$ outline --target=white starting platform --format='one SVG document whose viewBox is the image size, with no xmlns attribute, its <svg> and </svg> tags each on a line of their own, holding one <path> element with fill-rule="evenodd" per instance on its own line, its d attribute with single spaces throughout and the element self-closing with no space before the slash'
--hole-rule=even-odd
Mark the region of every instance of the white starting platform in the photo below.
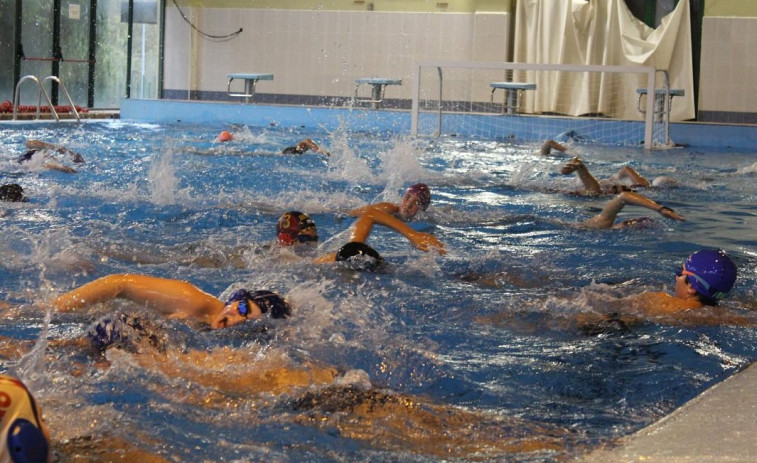
<svg viewBox="0 0 757 463">
<path fill-rule="evenodd" d="M 374 109 L 379 109 L 383 100 L 385 88 L 390 85 L 402 85 L 402 80 L 400 79 L 369 77 L 364 78 L 359 78 L 355 79 L 355 95 L 354 97 L 355 101 L 371 103 Z M 359 99 L 358 92 L 360 86 L 365 84 L 373 86 L 370 99 Z"/>
<path fill-rule="evenodd" d="M 527 90 L 535 90 L 537 87 L 535 83 L 502 82 L 493 82 L 489 84 L 492 89 L 491 94 L 491 102 L 493 103 L 494 94 L 497 89 L 503 89 L 505 94 L 504 97 L 502 114 L 506 114 L 513 115 L 518 114 L 522 99 L 522 94 Z"/>
<path fill-rule="evenodd" d="M 245 98 L 245 102 L 248 103 L 254 98 L 256 84 L 260 80 L 273 80 L 273 74 L 259 73 L 232 73 L 227 75 L 228 79 L 227 90 L 228 95 L 232 97 L 241 97 Z M 231 87 L 234 80 L 244 80 L 244 89 L 242 92 L 236 91 L 232 91 Z"/>
</svg>

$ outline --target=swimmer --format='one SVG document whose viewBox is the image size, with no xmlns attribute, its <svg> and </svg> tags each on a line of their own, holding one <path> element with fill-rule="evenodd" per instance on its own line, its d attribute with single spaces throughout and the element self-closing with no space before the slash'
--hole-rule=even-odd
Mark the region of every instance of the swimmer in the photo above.
<svg viewBox="0 0 757 463">
<path fill-rule="evenodd" d="M 30 162 L 37 153 L 42 153 L 44 157 L 44 167 L 51 170 L 56 170 L 67 173 L 76 173 L 77 171 L 71 167 L 61 163 L 49 154 L 55 152 L 68 155 L 74 163 L 84 163 L 84 159 L 80 154 L 62 146 L 56 145 L 38 140 L 33 139 L 26 141 L 26 145 L 27 151 L 16 160 L 20 163 Z"/>
<path fill-rule="evenodd" d="M 100 278 L 59 296 L 51 303 L 58 312 L 68 312 L 119 298 L 128 300 L 166 315 L 170 318 L 183 319 L 189 318 L 208 323 L 212 329 L 228 327 L 245 321 L 259 319 L 266 313 L 272 318 L 287 318 L 290 314 L 290 307 L 281 297 L 270 291 L 250 291 L 242 289 L 235 292 L 224 302 L 185 281 L 133 274 L 114 274 Z"/>
<path fill-rule="evenodd" d="M 233 140 L 233 138 L 232 134 L 228 131 L 224 130 L 224 131 L 220 132 L 216 139 L 217 142 L 225 142 Z"/>
<path fill-rule="evenodd" d="M 606 180 L 599 181 L 590 173 L 588 169 L 579 157 L 575 157 L 560 170 L 563 175 L 568 175 L 574 172 L 577 174 L 583 185 L 584 189 L 576 191 L 575 194 L 590 196 L 596 196 L 604 194 L 615 194 L 627 191 L 635 191 L 634 188 L 646 188 L 651 186 L 670 187 L 677 185 L 676 181 L 670 177 L 663 176 L 655 178 L 651 183 L 630 166 L 624 166 L 618 173 Z M 628 179 L 628 186 L 623 182 Z"/>
<path fill-rule="evenodd" d="M 432 248 L 441 254 L 445 254 L 444 245 L 433 235 L 417 231 L 407 225 L 403 220 L 412 220 L 421 210 L 425 211 L 429 206 L 431 199 L 430 189 L 426 184 L 420 183 L 408 188 L 399 204 L 384 202 L 373 204 L 350 211 L 350 215 L 358 218 L 354 225 L 352 236 L 350 240 L 351 243 L 365 243 L 370 234 L 375 223 L 391 228 L 404 236 L 418 249 L 427 252 Z M 335 262 L 340 253 L 332 253 L 316 259 L 315 263 Z M 359 248 L 352 245 L 342 255 L 347 255 Z M 365 247 L 360 247 L 363 254 L 371 254 Z"/>
<path fill-rule="evenodd" d="M 17 202 L 24 202 L 28 201 L 27 197 L 23 193 L 23 189 L 20 185 L 13 183 L 9 184 L 3 184 L 0 188 L 0 201 Z"/>
<path fill-rule="evenodd" d="M 324 388 L 311 388 L 302 395 L 291 399 L 291 407 L 295 413 L 295 422 L 315 426 L 354 440 L 368 442 L 374 448 L 396 449 L 405 452 L 427 455 L 423 460 L 446 461 L 495 460 L 500 461 L 503 454 L 527 452 L 531 453 L 544 452 L 552 455 L 566 448 L 574 438 L 570 431 L 554 426 L 532 422 L 498 413 L 481 413 L 462 407 L 436 404 L 421 397 L 359 385 L 343 385 L 338 383 Z"/>
<path fill-rule="evenodd" d="M 561 144 L 551 139 L 546 141 L 541 145 L 540 152 L 541 155 L 549 155 L 552 153 L 552 149 L 554 149 L 564 153 L 569 149 Z"/>
<path fill-rule="evenodd" d="M 580 301 L 582 305 L 587 304 L 592 307 L 592 311 L 566 316 L 557 313 L 556 320 L 567 326 L 580 329 L 582 333 L 592 335 L 614 331 L 626 331 L 630 325 L 651 321 L 673 325 L 688 325 L 693 326 L 706 325 L 757 326 L 757 317 L 720 307 L 719 302 L 728 296 L 737 279 L 737 267 L 723 250 L 704 250 L 697 251 L 688 256 L 676 271 L 674 278 L 675 285 L 672 294 L 662 291 L 647 291 L 613 299 L 603 292 L 594 299 L 591 293 L 585 293 Z M 525 325 L 509 312 L 477 318 L 484 323 L 506 325 L 511 328 Z M 539 320 L 539 327 L 546 326 L 543 320 Z M 534 323 L 530 319 L 526 324 Z"/>
<path fill-rule="evenodd" d="M 288 147 L 282 150 L 282 154 L 303 154 L 310 150 L 317 153 L 323 154 L 326 156 L 330 156 L 329 152 L 323 149 L 311 139 L 307 139 L 300 141 L 297 145 Z"/>
<path fill-rule="evenodd" d="M 51 460 L 50 441 L 50 435 L 48 427 L 42 417 L 42 413 L 33 396 L 21 381 L 8 375 L 0 375 L 0 462 L 27 463 L 46 463 Z"/>
<path fill-rule="evenodd" d="M 598 215 L 579 224 L 580 227 L 591 229 L 619 229 L 643 226 L 652 219 L 646 217 L 640 218 L 628 219 L 616 224 L 614 223 L 617 216 L 624 206 L 628 204 L 644 207 L 657 212 L 665 217 L 680 221 L 685 221 L 685 218 L 677 213 L 669 207 L 663 206 L 647 197 L 635 192 L 626 191 L 619 194 L 607 203 L 603 209 Z"/>
<path fill-rule="evenodd" d="M 419 212 L 427 210 L 431 200 L 431 193 L 429 187 L 423 183 L 417 183 L 407 188 L 399 204 L 387 202 L 376 203 L 350 211 L 348 214 L 354 217 L 362 216 L 366 211 L 377 210 L 393 215 L 403 220 L 412 220 Z"/>
<path fill-rule="evenodd" d="M 648 292 L 640 295 L 638 305 L 647 315 L 663 315 L 701 308 L 706 305 L 711 306 L 717 306 L 719 300 L 725 298 L 734 285 L 737 277 L 737 267 L 723 250 L 700 250 L 688 256 L 683 263 L 680 269 L 676 271 L 674 296 L 663 292 Z"/>
<path fill-rule="evenodd" d="M 645 319 L 652 318 L 668 322 L 696 324 L 723 324 L 741 326 L 756 326 L 757 322 L 753 319 L 717 307 L 720 300 L 724 299 L 733 287 L 737 277 L 737 267 L 724 250 L 700 250 L 689 255 L 675 273 L 675 285 L 673 295 L 666 292 L 644 292 L 625 300 L 625 306 L 609 316 L 625 324 L 636 321 L 640 318 Z M 628 310 L 628 301 L 632 310 Z"/>
<path fill-rule="evenodd" d="M 288 211 L 279 218 L 276 228 L 277 234 L 277 240 L 281 245 L 288 246 L 303 243 L 314 243 L 318 241 L 317 229 L 314 221 L 307 215 L 298 211 Z"/>
<path fill-rule="evenodd" d="M 342 262 L 354 270 L 365 271 L 375 271 L 380 267 L 384 260 L 377 251 L 365 243 L 359 242 L 349 242 L 338 250 L 333 259 L 336 262 Z"/>
</svg>

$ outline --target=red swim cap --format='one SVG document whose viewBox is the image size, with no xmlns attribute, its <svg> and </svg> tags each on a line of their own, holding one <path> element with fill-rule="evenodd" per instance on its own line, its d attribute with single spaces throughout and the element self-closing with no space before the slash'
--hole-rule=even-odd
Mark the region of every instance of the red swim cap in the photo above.
<svg viewBox="0 0 757 463">
<path fill-rule="evenodd" d="M 218 134 L 217 141 L 222 142 L 224 142 L 232 140 L 233 138 L 232 134 L 228 131 L 223 130 L 219 135 Z"/>
<path fill-rule="evenodd" d="M 316 241 L 318 240 L 317 232 L 315 223 L 310 217 L 303 213 L 298 211 L 288 211 L 279 218 L 277 225 L 277 238 L 279 242 L 284 245 L 293 245 L 298 243 Z"/>
<path fill-rule="evenodd" d="M 406 190 L 405 194 L 411 193 L 417 196 L 421 207 L 425 211 L 428 207 L 431 200 L 431 193 L 429 188 L 426 184 L 422 183 L 418 183 L 411 186 Z"/>
</svg>

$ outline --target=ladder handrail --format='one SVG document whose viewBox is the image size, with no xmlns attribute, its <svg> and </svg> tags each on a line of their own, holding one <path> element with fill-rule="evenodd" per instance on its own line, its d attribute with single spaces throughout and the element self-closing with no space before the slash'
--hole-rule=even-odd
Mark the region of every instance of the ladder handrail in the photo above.
<svg viewBox="0 0 757 463">
<path fill-rule="evenodd" d="M 42 86 L 49 80 L 53 80 L 58 83 L 58 84 L 63 91 L 69 103 L 69 105 L 75 116 L 77 121 L 81 121 L 77 110 L 70 96 L 70 95 L 62 81 L 57 77 L 52 75 L 45 78 L 41 83 L 40 90 L 42 90 Z M 41 92 L 38 98 L 38 107 L 41 100 Z"/>
<path fill-rule="evenodd" d="M 46 100 L 57 122 L 60 120 L 58 115 L 49 97 L 42 87 L 42 85 L 37 77 L 33 75 L 28 75 L 21 78 L 17 84 L 15 89 L 14 100 L 14 105 L 13 120 L 17 120 L 17 110 L 19 103 L 19 91 L 22 83 L 28 80 L 32 80 L 37 84 L 40 91 L 38 101 L 36 118 L 39 119 L 40 115 L 40 109 L 41 95 L 44 94 Z"/>
</svg>

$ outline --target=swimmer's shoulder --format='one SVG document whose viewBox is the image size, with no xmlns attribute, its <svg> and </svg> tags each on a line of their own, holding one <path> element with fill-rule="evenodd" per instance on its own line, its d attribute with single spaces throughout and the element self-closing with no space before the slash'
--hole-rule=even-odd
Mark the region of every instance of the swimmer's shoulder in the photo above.
<svg viewBox="0 0 757 463">
<path fill-rule="evenodd" d="M 703 307 L 702 303 L 697 300 L 691 299 L 682 299 L 664 292 L 644 292 L 637 296 L 634 306 L 636 306 L 647 315 L 652 316 L 668 315 L 677 313 L 692 309 L 697 309 Z"/>
</svg>

